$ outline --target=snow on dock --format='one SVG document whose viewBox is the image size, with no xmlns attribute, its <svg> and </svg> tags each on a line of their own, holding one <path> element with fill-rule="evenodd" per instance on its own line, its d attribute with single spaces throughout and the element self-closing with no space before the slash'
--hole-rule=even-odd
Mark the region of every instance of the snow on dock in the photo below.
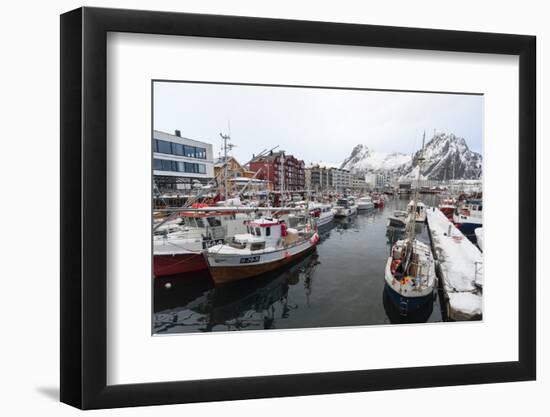
<svg viewBox="0 0 550 417">
<path fill-rule="evenodd" d="M 429 208 L 427 212 L 427 220 L 434 256 L 439 262 L 439 273 L 445 294 L 448 299 L 448 314 L 450 319 L 461 320 L 479 318 L 482 314 L 483 261 L 482 255 L 479 249 L 464 236 L 446 217 L 438 208 Z"/>
</svg>

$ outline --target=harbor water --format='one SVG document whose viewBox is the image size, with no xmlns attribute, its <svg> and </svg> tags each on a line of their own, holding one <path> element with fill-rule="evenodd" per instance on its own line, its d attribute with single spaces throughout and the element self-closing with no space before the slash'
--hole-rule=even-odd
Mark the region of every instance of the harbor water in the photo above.
<svg viewBox="0 0 550 417">
<path fill-rule="evenodd" d="M 428 303 L 412 315 L 402 316 L 388 298 L 385 291 L 384 271 L 391 244 L 402 236 L 403 231 L 387 228 L 387 217 L 395 210 L 404 210 L 410 198 L 388 197 L 384 208 L 361 212 L 349 218 L 336 219 L 320 230 L 321 241 L 314 252 L 282 270 L 215 289 L 207 271 L 196 273 L 191 277 L 155 278 L 153 332 L 158 334 L 244 330 L 284 329 L 376 325 L 399 323 L 439 322 L 446 320 L 441 295 L 437 292 L 433 303 Z M 417 239 L 429 243 L 426 224 L 417 224 Z M 423 195 L 421 199 L 427 206 L 436 204 L 437 196 Z"/>
</svg>

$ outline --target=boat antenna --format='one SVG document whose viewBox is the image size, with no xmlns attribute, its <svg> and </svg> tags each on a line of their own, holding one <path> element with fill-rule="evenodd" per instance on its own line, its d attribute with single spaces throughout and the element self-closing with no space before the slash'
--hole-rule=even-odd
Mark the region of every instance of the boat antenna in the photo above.
<svg viewBox="0 0 550 417">
<path fill-rule="evenodd" d="M 236 146 L 230 143 L 231 138 L 230 133 L 226 134 L 219 133 L 219 134 L 223 141 L 224 161 L 224 200 L 227 201 L 228 193 L 228 152 Z M 228 129 L 230 129 L 229 121 L 228 123 Z"/>
</svg>

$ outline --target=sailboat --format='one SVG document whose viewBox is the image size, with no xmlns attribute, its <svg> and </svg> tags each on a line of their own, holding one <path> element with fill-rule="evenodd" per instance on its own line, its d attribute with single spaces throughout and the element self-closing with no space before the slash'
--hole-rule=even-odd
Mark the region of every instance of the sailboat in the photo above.
<svg viewBox="0 0 550 417">
<path fill-rule="evenodd" d="M 401 315 L 406 315 L 415 311 L 428 302 L 432 302 L 436 285 L 435 265 L 430 246 L 416 239 L 416 220 L 413 216 L 409 216 L 406 228 L 406 239 L 398 240 L 392 247 L 385 268 L 385 288 L 391 300 L 397 307 Z M 418 195 L 418 185 L 412 201 L 412 213 L 417 213 Z M 419 159 L 418 184 L 423 160 L 425 133 L 422 148 Z"/>
</svg>

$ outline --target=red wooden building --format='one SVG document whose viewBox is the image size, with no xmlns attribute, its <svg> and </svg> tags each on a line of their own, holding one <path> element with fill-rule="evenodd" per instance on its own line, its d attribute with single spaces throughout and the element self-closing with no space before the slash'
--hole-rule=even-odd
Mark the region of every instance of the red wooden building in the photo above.
<svg viewBox="0 0 550 417">
<path fill-rule="evenodd" d="M 258 172 L 255 178 L 268 181 L 271 190 L 277 191 L 283 189 L 287 191 L 305 190 L 305 165 L 304 161 L 298 159 L 292 155 L 286 155 L 283 150 L 278 152 L 273 152 L 264 156 L 254 158 L 250 164 L 250 170 Z"/>
</svg>

